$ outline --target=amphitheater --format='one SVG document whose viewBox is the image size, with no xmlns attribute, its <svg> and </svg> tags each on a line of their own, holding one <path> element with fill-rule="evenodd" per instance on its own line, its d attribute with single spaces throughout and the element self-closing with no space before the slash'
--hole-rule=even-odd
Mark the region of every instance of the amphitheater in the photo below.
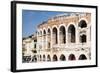
<svg viewBox="0 0 100 73">
<path fill-rule="evenodd" d="M 66 14 L 55 15 L 57 16 L 52 17 L 46 21 L 45 21 L 38 25 L 36 37 L 35 39 L 36 39 L 36 43 L 35 47 L 36 49 L 33 48 L 29 51 L 33 50 L 32 49 L 36 51 L 31 54 L 30 55 L 30 60 L 28 57 L 28 61 L 31 62 L 45 62 L 52 61 L 50 62 L 57 61 L 68 61 L 85 60 L 90 60 L 91 58 L 91 45 L 90 47 L 91 43 L 91 14 L 89 13 L 72 13 L 68 14 L 64 13 Z M 34 41 L 34 39 L 32 39 L 32 36 L 31 38 L 31 42 L 32 40 Z M 24 41 L 26 41 L 25 39 Z"/>
</svg>

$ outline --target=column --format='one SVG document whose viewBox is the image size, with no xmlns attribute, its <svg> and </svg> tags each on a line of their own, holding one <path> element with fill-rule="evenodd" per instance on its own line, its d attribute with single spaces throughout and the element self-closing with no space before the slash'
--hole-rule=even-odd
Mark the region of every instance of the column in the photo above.
<svg viewBox="0 0 100 73">
<path fill-rule="evenodd" d="M 44 46 L 43 44 L 44 40 L 43 42 L 43 32 L 42 30 L 41 40 L 42 38 L 41 43 L 42 49 L 41 47 L 42 51 Z"/>
<path fill-rule="evenodd" d="M 53 33 L 51 29 L 51 48 L 52 48 L 53 43 L 52 42 L 53 38 L 52 37 L 53 37 Z"/>
<path fill-rule="evenodd" d="M 75 38 L 76 44 L 79 44 L 79 37 L 80 39 L 78 27 L 77 25 L 75 28 Z"/>
<path fill-rule="evenodd" d="M 60 43 L 60 38 L 59 40 L 60 36 L 60 32 L 58 27 L 57 30 L 57 36 L 58 46 Z"/>
<path fill-rule="evenodd" d="M 37 54 L 35 54 L 38 62 L 39 60 L 38 55 L 40 52 L 39 53 L 40 47 L 40 40 L 41 42 L 40 37 L 40 33 L 37 33 L 37 49 L 36 47 Z M 34 44 L 35 44 L 35 43 L 34 42 Z M 34 55 L 33 54 L 33 56 L 34 56 Z"/>
<path fill-rule="evenodd" d="M 87 43 L 90 43 L 90 37 L 91 35 L 90 34 L 91 30 L 90 32 L 90 27 L 87 27 L 87 28 L 86 32 L 87 30 L 86 35 L 86 39 Z"/>
<path fill-rule="evenodd" d="M 39 34 L 37 33 L 36 37 L 37 35 L 37 50 L 39 50 L 39 43 L 40 45 L 39 40 Z"/>
<path fill-rule="evenodd" d="M 47 43 L 48 35 L 46 30 L 46 37 L 45 35 L 46 39 L 45 38 L 46 42 L 45 40 L 46 44 L 45 42 L 46 48 L 45 49 L 49 48 L 48 47 L 48 41 Z"/>
<path fill-rule="evenodd" d="M 66 27 L 66 45 L 68 45 L 68 29 Z"/>
</svg>

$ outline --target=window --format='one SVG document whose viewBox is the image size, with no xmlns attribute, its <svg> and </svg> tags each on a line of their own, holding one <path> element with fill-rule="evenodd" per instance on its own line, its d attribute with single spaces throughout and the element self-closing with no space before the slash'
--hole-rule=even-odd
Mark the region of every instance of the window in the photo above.
<svg viewBox="0 0 100 73">
<path fill-rule="evenodd" d="M 85 20 L 81 20 L 79 23 L 79 27 L 83 28 L 87 27 L 87 22 L 86 24 Z"/>
<path fill-rule="evenodd" d="M 86 35 L 84 34 L 80 36 L 80 39 L 81 43 L 85 43 L 86 41 Z"/>
</svg>

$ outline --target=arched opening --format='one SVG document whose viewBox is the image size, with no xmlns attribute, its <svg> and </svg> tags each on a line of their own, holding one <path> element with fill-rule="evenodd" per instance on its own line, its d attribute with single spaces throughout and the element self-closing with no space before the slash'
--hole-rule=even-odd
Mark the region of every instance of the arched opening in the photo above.
<svg viewBox="0 0 100 73">
<path fill-rule="evenodd" d="M 32 62 L 37 62 L 37 58 L 35 54 L 32 58 Z"/>
<path fill-rule="evenodd" d="M 86 35 L 84 34 L 80 36 L 80 41 L 81 43 L 85 43 L 86 41 Z"/>
<path fill-rule="evenodd" d="M 46 31 L 44 29 L 43 34 L 46 35 Z"/>
<path fill-rule="evenodd" d="M 48 31 L 49 36 L 51 32 L 49 28 Z"/>
<path fill-rule="evenodd" d="M 51 44 L 50 40 L 51 42 L 51 32 L 49 28 L 47 32 L 48 32 L 47 39 L 47 43 L 49 49 L 51 45 Z"/>
<path fill-rule="evenodd" d="M 87 27 L 87 24 L 85 20 L 81 20 L 79 23 L 79 27 L 83 28 Z"/>
<path fill-rule="evenodd" d="M 64 26 L 61 26 L 60 29 L 60 35 L 59 33 L 60 39 L 60 43 L 64 44 L 65 42 L 66 44 L 66 31 Z"/>
<path fill-rule="evenodd" d="M 76 39 L 75 41 L 75 29 L 74 25 L 70 25 L 68 29 L 68 41 L 72 43 L 75 43 Z"/>
<path fill-rule="evenodd" d="M 56 55 L 53 56 L 53 61 L 58 61 L 58 59 Z"/>
<path fill-rule="evenodd" d="M 65 61 L 66 59 L 66 57 L 62 54 L 60 57 L 61 62 L 62 61 Z"/>
<path fill-rule="evenodd" d="M 42 31 L 40 31 L 40 36 L 42 36 Z"/>
<path fill-rule="evenodd" d="M 47 56 L 47 61 L 51 61 L 50 55 Z"/>
<path fill-rule="evenodd" d="M 43 61 L 45 61 L 46 57 L 45 59 L 45 55 L 43 55 Z"/>
<path fill-rule="evenodd" d="M 68 58 L 68 60 L 76 60 L 75 55 L 74 54 L 70 54 Z"/>
<path fill-rule="evenodd" d="M 46 31 L 44 29 L 43 34 L 43 47 L 46 48 Z"/>
<path fill-rule="evenodd" d="M 54 27 L 53 30 L 53 44 L 57 44 L 58 43 L 57 36 L 57 28 Z"/>
<path fill-rule="evenodd" d="M 79 57 L 79 60 L 86 60 L 88 58 L 83 54 L 82 53 Z"/>
</svg>

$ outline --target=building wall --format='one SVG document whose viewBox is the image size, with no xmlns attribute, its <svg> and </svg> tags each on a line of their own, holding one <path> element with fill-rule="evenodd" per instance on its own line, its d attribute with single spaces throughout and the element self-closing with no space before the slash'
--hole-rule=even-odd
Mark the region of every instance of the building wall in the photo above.
<svg viewBox="0 0 100 73">
<path fill-rule="evenodd" d="M 91 48 L 90 44 L 91 44 L 90 34 L 91 30 L 90 31 L 91 25 L 91 14 L 87 13 L 83 13 L 85 14 L 78 14 L 77 16 L 75 15 L 64 17 L 66 16 L 64 16 L 60 18 L 61 17 L 57 17 L 54 19 L 53 17 L 52 19 L 47 21 L 47 22 L 40 25 L 39 24 L 37 38 L 38 42 L 37 42 L 39 47 L 40 46 L 42 47 L 37 49 L 43 50 L 39 52 L 38 53 L 38 54 L 43 56 L 44 54 L 47 58 L 48 53 L 50 56 L 52 61 L 54 55 L 56 55 L 59 61 L 60 56 L 63 54 L 66 58 L 67 61 L 68 59 L 70 54 L 74 54 L 74 55 L 76 59 L 77 60 L 78 60 L 80 55 L 83 54 L 85 55 L 87 59 L 90 59 L 90 54 L 91 54 L 90 50 Z M 67 41 L 70 39 L 71 40 L 69 36 L 71 34 L 67 33 L 69 32 L 68 30 L 71 24 L 72 25 L 75 27 L 75 43 Z M 62 34 L 61 33 L 60 35 L 60 29 L 63 25 L 64 28 L 61 29 L 63 30 L 65 27 L 65 35 L 64 35 L 66 39 L 65 38 L 65 43 L 63 43 L 61 42 L 62 38 Z M 85 43 L 81 43 L 80 40 L 80 36 L 83 36 L 81 35 L 86 35 L 86 41 Z M 82 26 L 82 29 L 79 25 L 82 20 L 84 20 L 85 21 L 87 26 L 85 27 Z M 53 35 L 53 31 L 57 31 L 57 34 Z M 48 48 L 48 42 L 50 42 L 50 48 Z M 50 30 L 50 34 L 48 36 L 48 30 Z M 57 39 L 57 43 L 53 43 L 56 41 L 54 40 Z M 56 30 L 52 30 L 55 28 L 56 28 Z M 57 35 L 57 37 L 55 38 L 54 37 Z M 45 59 L 47 59 L 46 57 Z M 61 32 L 62 33 L 64 33 L 62 32 Z M 40 43 L 42 44 L 39 44 Z"/>
<path fill-rule="evenodd" d="M 22 53 L 23 53 L 22 57 L 23 55 L 22 59 L 23 57 L 23 62 L 33 62 L 31 61 L 35 58 L 33 58 L 36 54 L 37 56 L 37 49 L 36 51 L 37 46 L 37 42 L 35 41 L 38 39 L 34 38 L 34 36 L 30 37 L 28 37 L 24 39 L 22 44 L 23 44 L 22 48 L 23 47 L 22 51 L 23 49 Z"/>
</svg>

